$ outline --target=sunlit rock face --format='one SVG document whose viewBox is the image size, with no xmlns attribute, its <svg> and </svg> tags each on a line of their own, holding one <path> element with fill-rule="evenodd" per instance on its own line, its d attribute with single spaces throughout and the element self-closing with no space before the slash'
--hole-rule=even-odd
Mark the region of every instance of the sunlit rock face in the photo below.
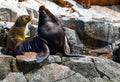
<svg viewBox="0 0 120 82">
<path fill-rule="evenodd" d="M 15 21 L 17 17 L 17 13 L 11 10 L 12 9 L 4 8 L 0 8 L 0 21 L 12 22 L 16 22 Z"/>
<path fill-rule="evenodd" d="M 105 6 L 115 5 L 119 5 L 120 3 L 120 1 L 118 0 L 75 0 L 79 3 L 84 5 L 83 6 L 88 8 L 92 5 L 96 5 Z"/>
<path fill-rule="evenodd" d="M 113 43 L 120 38 L 119 36 L 120 34 L 119 30 L 120 28 L 119 26 L 114 26 L 114 24 L 109 22 L 95 21 L 87 21 L 89 22 L 84 22 L 83 25 L 83 27 L 79 27 L 76 29 L 78 29 L 77 31 L 79 35 L 79 36 L 83 41 L 85 44 L 88 44 L 88 46 L 93 46 L 91 47 L 96 48 L 99 47 L 97 48 L 108 46 L 106 45 L 111 45 L 111 43 Z"/>
<path fill-rule="evenodd" d="M 115 41 L 119 39 L 119 32 L 120 22 L 119 24 L 120 18 L 120 12 L 119 14 L 120 9 L 119 8 L 120 6 L 109 6 L 105 7 L 97 6 L 91 6 L 91 8 L 87 9 L 82 8 L 80 4 L 73 0 L 69 0 L 68 2 L 72 3 L 73 6 L 69 8 L 65 7 L 66 6 L 62 7 L 54 2 L 49 0 L 36 0 L 38 1 L 32 0 L 26 0 L 22 2 L 18 2 L 18 0 L 9 0 L 11 1 L 5 0 L 7 1 L 1 0 L 0 3 L 1 3 L 0 10 L 0 20 L 3 21 L 15 21 L 17 17 L 24 14 L 28 14 L 32 16 L 31 24 L 38 25 L 38 10 L 40 5 L 45 5 L 54 15 L 58 17 L 61 21 L 62 26 L 65 27 L 75 30 L 79 37 L 81 42 L 87 47 L 92 48 L 100 48 L 108 45 L 115 42 Z M 36 36 L 36 32 L 34 32 L 33 35 L 35 34 Z M 34 2 L 34 6 L 33 4 Z M 76 38 L 78 38 L 77 36 Z"/>
<path fill-rule="evenodd" d="M 32 21 L 27 25 L 28 29 L 26 29 L 27 34 L 27 37 L 33 37 L 37 36 L 38 15 L 38 10 L 40 5 L 45 5 L 47 9 L 48 9 L 59 19 L 61 24 L 64 29 L 66 36 L 68 42 L 71 50 L 72 55 L 73 54 L 81 54 L 82 57 L 61 57 L 61 54 L 51 55 L 45 61 L 41 63 L 37 63 L 36 60 L 35 55 L 31 53 L 34 56 L 26 55 L 28 56 L 22 55 L 20 55 L 15 58 L 10 56 L 2 55 L 0 55 L 0 82 L 9 82 L 9 81 L 13 82 L 17 79 L 17 82 L 55 82 L 106 82 L 120 82 L 120 78 L 119 80 L 120 74 L 120 64 L 115 62 L 120 62 L 120 55 L 119 57 L 120 51 L 119 47 L 120 39 L 120 6 L 91 6 L 91 8 L 87 9 L 85 9 L 79 4 L 74 0 L 66 0 L 74 5 L 70 8 L 63 6 L 61 6 L 53 2 L 53 0 L 20 0 L 23 2 L 18 2 L 18 0 L 0 0 L 0 30 L 3 28 L 10 28 L 14 23 L 14 22 L 18 16 L 23 15 L 28 15 L 28 14 L 32 16 Z M 82 52 L 80 51 L 85 49 L 87 48 L 89 50 L 88 54 L 83 55 L 83 50 Z M 113 50 L 113 57 L 112 54 L 112 48 L 107 45 L 112 45 L 114 44 L 115 46 L 115 50 Z M 5 42 L 0 40 L 0 45 L 1 44 L 3 44 L 1 42 Z M 0 49 L 0 54 L 3 54 L 2 53 Z M 110 60 L 111 59 L 115 60 L 114 61 Z M 110 59 L 106 59 L 106 58 L 110 58 Z M 97 56 L 95 57 L 92 56 Z M 0 33 L 1 34 L 1 30 Z"/>
<path fill-rule="evenodd" d="M 0 54 L 0 80 L 4 79 L 8 74 L 8 73 L 12 72 L 16 72 L 17 70 L 16 59 L 11 56 L 3 55 Z"/>
</svg>

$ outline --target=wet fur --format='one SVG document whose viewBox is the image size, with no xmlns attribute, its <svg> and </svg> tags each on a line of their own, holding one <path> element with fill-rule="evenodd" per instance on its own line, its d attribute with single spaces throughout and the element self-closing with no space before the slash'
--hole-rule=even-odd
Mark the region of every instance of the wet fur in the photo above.
<svg viewBox="0 0 120 82">
<path fill-rule="evenodd" d="M 8 52 L 10 51 L 14 51 L 19 44 L 23 41 L 25 40 L 25 33 L 26 25 L 31 19 L 32 18 L 28 15 L 23 15 L 19 17 L 18 18 L 15 23 L 10 29 L 7 36 L 6 51 L 7 49 L 6 54 L 12 54 Z"/>
<path fill-rule="evenodd" d="M 24 54 L 26 52 L 30 52 L 30 51 L 38 53 L 45 52 L 43 53 L 47 53 L 46 42 L 46 41 L 37 36 L 38 37 L 35 37 L 27 39 L 24 41 L 18 46 L 17 47 L 15 50 L 15 54 L 20 55 Z"/>
<path fill-rule="evenodd" d="M 41 6 L 39 10 L 39 17 L 38 32 L 38 36 L 46 40 L 48 44 L 48 46 L 50 50 L 50 54 L 53 55 L 54 55 L 58 52 L 60 52 L 63 56 L 72 57 L 82 57 L 78 55 L 71 55 L 66 52 L 66 46 L 65 35 L 64 30 L 61 25 L 58 19 L 47 9 L 43 6 Z"/>
<path fill-rule="evenodd" d="M 48 46 L 50 50 L 50 54 L 56 54 L 57 52 L 61 52 L 63 48 L 65 39 L 65 35 L 63 29 L 62 30 L 61 26 L 58 21 L 57 18 L 56 18 L 52 15 L 51 14 L 49 11 L 49 10 L 46 9 L 42 11 L 40 9 L 39 14 L 39 20 L 38 29 L 38 33 L 39 37 L 43 38 L 44 39 L 48 42 Z M 55 19 L 52 19 L 53 17 Z M 52 18 L 50 18 L 51 16 Z M 50 17 L 49 16 L 50 14 Z"/>
</svg>

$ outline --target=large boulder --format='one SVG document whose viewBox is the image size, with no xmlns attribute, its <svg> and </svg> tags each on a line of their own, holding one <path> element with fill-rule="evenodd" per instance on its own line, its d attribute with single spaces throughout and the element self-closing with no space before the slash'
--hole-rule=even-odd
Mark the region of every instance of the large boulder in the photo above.
<svg viewBox="0 0 120 82">
<path fill-rule="evenodd" d="M 4 55 L 0 55 L 0 80 L 4 79 L 8 74 L 10 72 L 14 72 L 18 71 L 16 61 L 16 59 L 10 56 Z"/>
<path fill-rule="evenodd" d="M 81 74 L 87 78 L 91 78 L 100 77 L 100 76 L 96 69 L 95 68 L 95 67 L 92 61 L 91 62 L 91 58 L 83 58 L 85 57 L 81 58 L 75 57 L 74 58 L 70 58 L 64 57 L 63 60 L 63 64 L 69 67 L 76 72 Z"/>
<path fill-rule="evenodd" d="M 78 57 L 74 58 L 64 58 L 63 60 L 63 64 L 69 67 L 76 72 L 81 74 L 93 82 L 100 82 L 98 81 L 103 82 L 101 81 L 105 82 L 103 81 L 108 82 L 118 82 L 120 81 L 119 76 L 120 78 L 120 72 L 118 71 L 120 71 L 119 67 L 120 69 L 120 64 L 117 63 L 111 60 L 104 58 L 100 58 L 88 56 L 84 57 L 86 58 L 76 58 Z"/>
<path fill-rule="evenodd" d="M 37 63 L 36 60 L 36 53 L 32 52 L 29 52 L 29 54 L 20 55 L 16 56 L 16 59 L 19 71 L 20 71 L 26 74 L 27 73 L 35 69 L 40 69 L 41 67 L 51 63 L 56 63 L 61 64 L 62 62 L 62 60 L 60 56 L 55 55 L 51 55 L 44 61 L 40 63 Z"/>
<path fill-rule="evenodd" d="M 84 77 L 78 73 L 74 72 L 75 71 L 69 70 L 71 69 L 67 67 L 62 65 L 54 64 L 51 64 L 47 65 L 38 70 L 29 72 L 29 73 L 25 75 L 28 82 L 57 82 L 55 81 L 60 82 L 91 82 L 88 80 Z"/>
<path fill-rule="evenodd" d="M 17 13 L 11 10 L 12 9 L 4 8 L 0 8 L 0 21 L 1 21 L 14 22 L 17 18 Z"/>
<path fill-rule="evenodd" d="M 5 79 L 1 81 L 0 82 L 27 82 L 27 81 L 24 75 L 22 74 L 24 73 L 15 72 L 11 73 L 13 72 L 9 73 Z"/>
<path fill-rule="evenodd" d="M 64 30 L 65 28 L 65 33 L 68 43 L 69 44 L 71 53 L 73 53 L 76 54 L 74 53 L 81 54 L 79 53 L 84 54 L 85 52 L 85 46 L 84 45 L 80 40 L 75 30 L 65 27 Z"/>
<path fill-rule="evenodd" d="M 93 62 L 95 66 L 97 71 L 98 71 L 102 78 L 106 78 L 105 77 L 114 82 L 119 82 L 120 80 L 119 76 L 120 78 L 120 64 L 117 63 L 112 61 L 113 60 L 104 59 L 96 58 L 92 60 L 94 61 Z"/>
<path fill-rule="evenodd" d="M 115 24 L 111 22 L 106 21 L 101 19 L 99 20 L 94 20 L 90 21 L 80 20 L 72 19 L 70 20 L 64 20 L 62 21 L 62 25 L 67 27 L 70 28 L 75 29 L 80 39 L 86 47 L 91 48 L 95 48 L 93 49 L 97 48 L 106 47 L 104 46 L 110 45 L 114 42 L 119 39 L 120 32 L 119 34 L 119 32 L 120 26 L 118 26 Z"/>
</svg>

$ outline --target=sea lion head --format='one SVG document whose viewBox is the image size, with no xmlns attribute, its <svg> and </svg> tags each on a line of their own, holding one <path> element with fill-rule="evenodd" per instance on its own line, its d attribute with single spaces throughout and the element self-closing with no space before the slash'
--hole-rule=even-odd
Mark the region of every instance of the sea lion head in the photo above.
<svg viewBox="0 0 120 82">
<path fill-rule="evenodd" d="M 42 11 L 46 9 L 44 5 L 42 5 L 39 7 L 39 11 Z"/>
<path fill-rule="evenodd" d="M 15 26 L 19 27 L 24 26 L 33 18 L 29 15 L 21 15 L 23 16 L 19 16 L 15 23 Z"/>
</svg>

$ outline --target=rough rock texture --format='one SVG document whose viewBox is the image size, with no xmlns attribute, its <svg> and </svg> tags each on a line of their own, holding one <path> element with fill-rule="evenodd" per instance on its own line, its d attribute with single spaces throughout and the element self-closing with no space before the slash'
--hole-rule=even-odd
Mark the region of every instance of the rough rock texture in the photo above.
<svg viewBox="0 0 120 82">
<path fill-rule="evenodd" d="M 69 20 L 62 20 L 62 25 L 69 28 L 75 29 L 80 39 L 80 40 L 86 47 L 94 49 L 96 48 L 100 48 L 105 47 L 105 46 L 110 45 L 120 38 L 119 35 L 120 35 L 119 28 L 120 30 L 120 26 L 115 24 L 116 23 L 109 22 L 103 19 L 94 20 L 90 20 L 86 22 L 85 20 L 81 20 L 71 19 Z"/>
<path fill-rule="evenodd" d="M 27 8 L 27 10 L 28 14 L 32 16 L 33 17 L 38 19 L 39 18 L 39 14 L 38 13 L 35 9 Z"/>
<path fill-rule="evenodd" d="M 29 31 L 28 34 L 30 37 L 34 37 L 38 35 L 37 30 L 37 25 L 36 27 L 30 24 L 28 26 Z"/>
<path fill-rule="evenodd" d="M 16 59 L 10 56 L 2 55 L 0 55 L 0 80 L 4 79 L 8 74 L 10 72 L 18 71 L 17 70 Z"/>
<path fill-rule="evenodd" d="M 48 59 L 41 63 L 37 63 L 36 60 L 35 54 L 33 53 L 30 55 L 20 55 L 16 57 L 17 62 L 18 66 L 18 69 L 24 73 L 26 74 L 27 73 L 35 69 L 38 69 L 45 65 L 52 63 L 58 63 L 58 64 L 62 63 L 62 60 L 60 56 L 54 55 L 49 56 Z"/>
<path fill-rule="evenodd" d="M 6 78 L 2 81 L 0 81 L 1 82 L 27 82 L 27 81 L 24 75 L 22 74 L 24 73 L 14 72 L 12 74 L 12 72 L 8 74 Z"/>
<path fill-rule="evenodd" d="M 120 12 L 120 5 L 115 6 L 116 5 L 111 6 L 110 8 L 118 12 Z"/>
<path fill-rule="evenodd" d="M 92 60 L 95 66 L 96 66 L 96 70 L 98 71 L 102 78 L 107 78 L 112 81 L 115 82 L 119 82 L 120 80 L 119 76 L 120 78 L 120 64 L 116 63 L 111 60 L 104 59 L 96 58 Z"/>
<path fill-rule="evenodd" d="M 111 81 L 107 79 L 103 79 L 99 77 L 94 77 L 96 78 L 91 79 L 90 78 L 91 82 L 113 82 L 115 81 Z"/>
<path fill-rule="evenodd" d="M 9 29 L 5 26 L 7 24 L 5 23 L 4 22 L 5 25 L 4 25 L 0 23 L 0 46 L 4 47 L 6 45 L 6 41 L 7 35 Z"/>
<path fill-rule="evenodd" d="M 69 0 L 69 2 L 73 4 L 72 8 L 62 7 L 56 4 L 50 0 L 26 0 L 23 2 L 18 2 L 18 0 L 0 0 L 0 20 L 5 22 L 0 23 L 0 30 L 2 26 L 3 27 L 8 27 L 10 28 L 13 24 L 17 16 L 29 14 L 33 17 L 31 23 L 33 23 L 28 25 L 28 30 L 29 28 L 30 32 L 27 36 L 33 37 L 37 35 L 36 33 L 37 26 L 35 26 L 35 29 L 33 24 L 37 25 L 38 17 L 38 12 L 39 6 L 45 4 L 46 8 L 47 8 L 56 16 L 61 20 L 61 23 L 63 27 L 68 27 L 65 30 L 66 36 L 71 49 L 73 49 L 74 54 L 75 53 L 81 53 L 81 47 L 84 51 L 83 47 L 84 47 L 88 50 L 90 55 L 95 55 L 99 56 L 101 54 L 106 57 L 107 56 L 111 54 L 112 48 L 117 52 L 113 54 L 113 58 L 118 59 L 119 61 L 120 55 L 119 57 L 120 31 L 120 10 L 119 6 L 110 6 L 106 7 L 96 6 L 91 6 L 91 8 L 90 9 L 86 9 L 82 8 L 79 4 L 74 1 L 76 0 Z M 55 82 L 120 82 L 120 64 L 113 61 L 100 56 L 100 58 L 88 56 L 82 57 L 61 57 L 57 55 L 55 55 L 49 56 L 47 60 L 41 63 L 36 63 L 35 55 L 31 56 L 17 56 L 16 59 L 10 56 L 0 55 L 0 78 L 1 82 Z M 111 47 L 107 48 L 107 49 L 103 47 L 109 46 L 107 45 L 111 45 Z M 12 22 L 7 22 L 5 21 L 14 21 Z M 115 50 L 113 46 L 113 44 L 115 46 Z M 18 72 L 14 73 L 16 72 L 14 71 L 20 71 Z M 100 48 L 101 49 L 96 49 L 96 48 Z M 93 49 L 95 50 L 91 50 L 91 48 Z"/>
<path fill-rule="evenodd" d="M 31 52 L 28 53 L 30 54 L 20 55 L 16 56 L 16 60 L 18 65 L 18 69 L 24 73 L 27 73 L 32 70 L 38 68 L 40 68 L 41 65 L 38 63 L 36 63 L 36 54 Z"/>
<path fill-rule="evenodd" d="M 14 64 L 9 63 L 15 59 L 15 58 L 9 56 L 1 55 L 0 56 L 0 79 L 3 81 L 0 81 L 0 82 L 23 82 L 21 81 L 26 82 L 27 79 L 27 82 L 118 82 L 120 81 L 119 76 L 120 78 L 120 64 L 117 63 L 111 60 L 105 58 L 101 58 L 89 56 L 79 57 L 62 57 L 55 55 L 49 56 L 49 58 L 45 61 L 41 63 L 36 63 L 35 59 L 31 56 L 32 57 L 28 57 L 18 56 L 16 60 L 17 60 L 17 63 L 14 61 Z M 18 81 L 14 81 L 18 78 L 22 77 L 21 78 L 23 79 L 18 79 Z M 18 71 L 20 72 L 15 73 L 13 72 Z M 24 73 L 24 75 L 21 74 Z M 14 73 L 9 73 L 12 72 Z M 32 59 L 29 59 L 30 58 Z M 21 72 L 23 73 L 20 73 Z M 9 78 L 9 81 L 8 80 Z"/>
<path fill-rule="evenodd" d="M 0 21 L 1 21 L 14 22 L 17 18 L 17 13 L 11 10 L 12 9 L 4 8 L 0 8 Z"/>
<path fill-rule="evenodd" d="M 65 61 L 64 64 L 69 67 L 73 70 L 81 74 L 87 78 L 92 79 L 94 79 L 95 82 L 97 79 L 96 77 L 98 77 L 102 80 L 105 81 L 103 80 L 108 80 L 108 82 L 110 81 L 113 82 L 119 82 L 120 80 L 120 71 L 119 73 L 120 69 L 119 68 L 120 64 L 116 63 L 111 60 L 110 60 L 103 58 L 85 57 L 87 58 L 68 58 L 70 59 L 66 58 L 62 59 Z"/>
<path fill-rule="evenodd" d="M 41 82 L 39 81 L 44 82 L 88 82 L 90 81 L 86 79 L 86 78 L 79 74 L 74 72 L 74 71 L 71 70 L 67 67 L 62 65 L 54 64 L 50 64 L 48 65 L 47 65 L 36 71 L 30 72 L 29 73 L 25 75 L 27 80 L 29 81 L 27 82 Z"/>
<path fill-rule="evenodd" d="M 74 54 L 76 53 L 79 54 L 77 53 L 81 54 L 79 53 L 84 54 L 85 52 L 85 47 L 81 41 L 80 40 L 78 36 L 75 31 L 75 30 L 70 29 L 66 27 L 67 28 L 63 28 L 65 29 L 65 34 L 68 41 L 70 47 L 71 53 L 75 53 Z"/>
<path fill-rule="evenodd" d="M 98 77 L 100 76 L 98 72 L 97 72 L 93 63 L 91 60 L 91 58 L 80 58 L 74 57 L 76 58 L 63 58 L 64 63 L 63 61 L 63 63 L 67 66 L 69 67 L 76 72 L 80 73 L 81 74 L 87 78 L 91 78 Z"/>
<path fill-rule="evenodd" d="M 88 53 L 90 54 L 88 55 L 99 57 L 107 58 L 108 59 L 112 59 L 113 57 L 112 50 L 107 46 L 102 48 L 91 50 L 90 49 Z"/>
<path fill-rule="evenodd" d="M 119 48 L 113 51 L 113 60 L 120 63 L 120 46 Z"/>
</svg>

